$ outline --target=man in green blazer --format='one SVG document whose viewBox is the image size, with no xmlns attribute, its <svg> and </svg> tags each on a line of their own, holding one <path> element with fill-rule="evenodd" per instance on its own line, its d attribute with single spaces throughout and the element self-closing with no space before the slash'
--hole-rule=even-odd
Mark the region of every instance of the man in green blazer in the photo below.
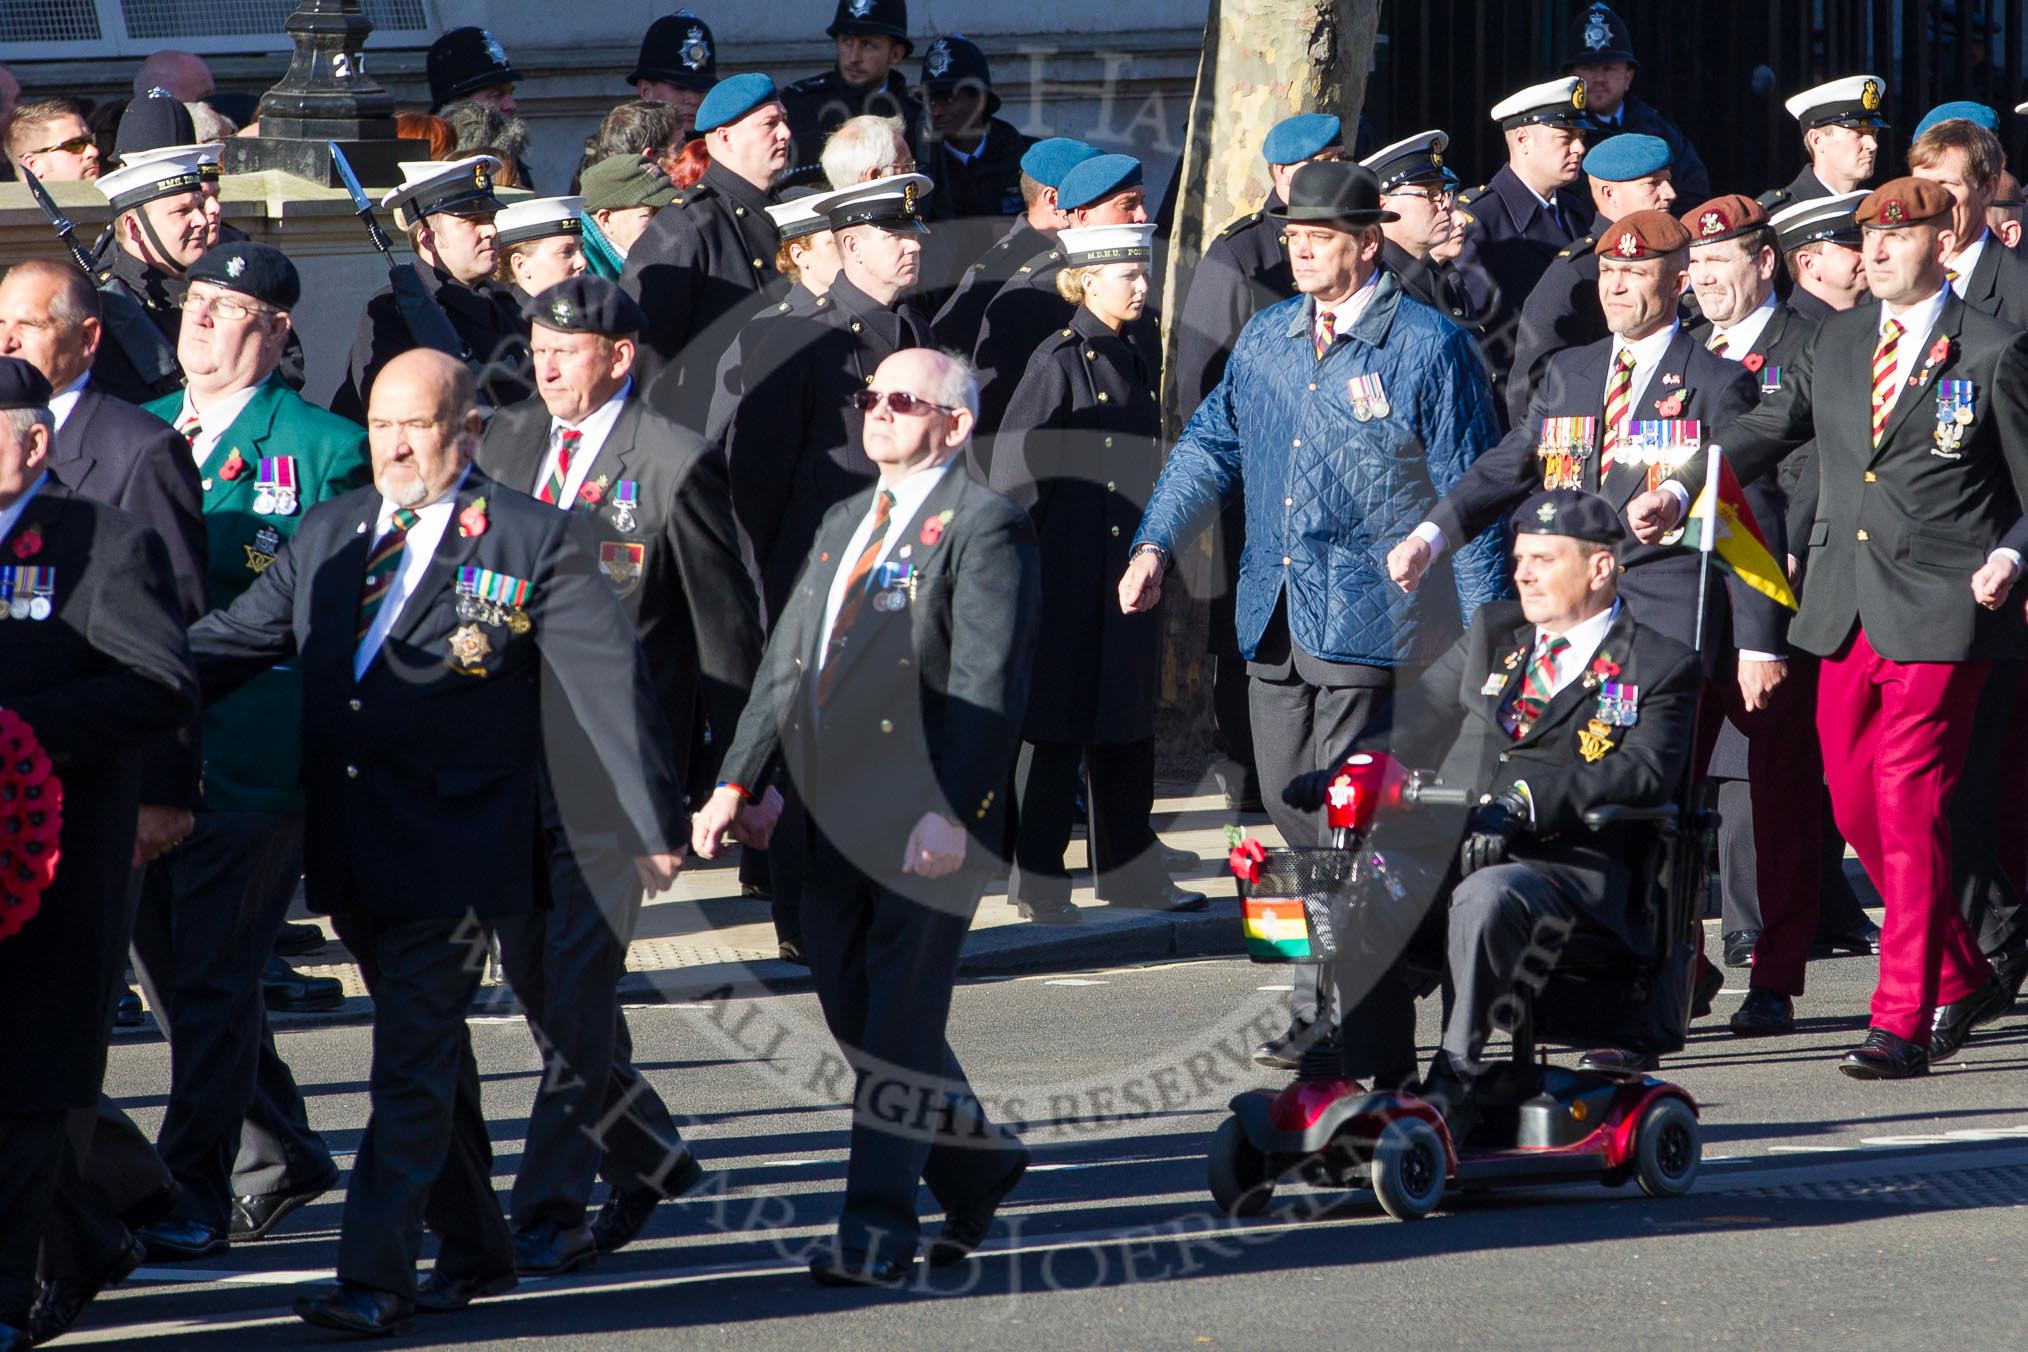
<svg viewBox="0 0 2028 1352">
<path fill-rule="evenodd" d="M 336 1171 L 324 1142 L 307 1126 L 301 1096 L 268 1031 L 261 977 L 301 869 L 300 684 L 295 671 L 278 666 L 211 708 L 203 721 L 203 789 L 191 836 L 149 869 L 133 941 L 166 1029 L 173 1057 L 170 1100 L 156 1146 L 183 1190 L 170 1215 L 140 1232 L 154 1262 L 204 1257 L 238 1240 L 263 1238 L 278 1220 L 335 1184 Z M 191 268 L 178 348 L 188 387 L 145 406 L 185 435 L 200 476 L 207 534 L 209 599 L 220 609 L 231 604 L 273 560 L 312 505 L 364 485 L 371 477 L 363 429 L 308 403 L 276 374 L 302 287 L 293 264 L 276 248 L 241 241 L 213 250 Z"/>
</svg>

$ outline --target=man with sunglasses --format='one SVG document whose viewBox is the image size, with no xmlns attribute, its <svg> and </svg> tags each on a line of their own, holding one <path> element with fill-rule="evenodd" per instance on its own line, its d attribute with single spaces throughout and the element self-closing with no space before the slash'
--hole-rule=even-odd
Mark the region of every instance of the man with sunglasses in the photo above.
<svg viewBox="0 0 2028 1352">
<path fill-rule="evenodd" d="M 55 98 L 22 105 L 6 128 L 6 158 L 17 169 L 25 167 L 43 182 L 73 182 L 99 178 L 100 158 L 96 142 L 85 120 L 82 105 L 69 98 Z"/>
<path fill-rule="evenodd" d="M 171 1084 L 157 1149 L 182 1188 L 167 1217 L 139 1231 L 153 1262 L 201 1259 L 240 1241 L 263 1239 L 282 1218 L 327 1190 L 338 1178 L 328 1148 L 308 1124 L 300 1093 L 267 1028 L 262 978 L 302 867 L 303 808 L 299 769 L 300 677 L 277 668 L 210 708 L 204 718 L 204 770 L 200 800 L 188 838 L 147 870 L 133 941 L 143 980 L 171 1047 Z M 310 405 L 278 373 L 302 287 L 296 269 L 277 248 L 241 241 L 210 251 L 189 270 L 178 347 L 188 387 L 147 407 L 178 432 L 178 450 L 201 474 L 211 602 L 228 607 L 269 567 L 310 508 L 369 481 L 366 438 L 356 425 Z"/>
<path fill-rule="evenodd" d="M 767 844 L 749 819 L 771 766 L 782 766 L 809 810 L 811 866 L 804 884 L 806 934 L 821 1006 L 847 1062 L 833 1084 L 855 1104 L 844 1199 L 834 1244 L 811 1259 L 812 1278 L 825 1285 L 898 1285 L 910 1279 L 919 1242 L 917 1186 L 925 1181 L 947 1218 L 926 1254 L 932 1267 L 960 1263 L 985 1239 L 998 1206 L 1024 1175 L 1029 1153 L 1010 1131 L 989 1121 L 945 1038 L 959 953 L 1002 836 L 1003 791 L 1016 749 L 1038 629 L 1040 580 L 1036 541 L 1026 514 L 968 474 L 960 462 L 976 421 L 977 387 L 963 361 L 931 350 L 907 350 L 882 360 L 854 402 L 864 407 L 864 453 L 879 479 L 826 516 L 766 650 L 716 791 L 693 820 L 692 846 L 703 859 L 718 856 L 728 833 L 747 843 Z"/>
</svg>

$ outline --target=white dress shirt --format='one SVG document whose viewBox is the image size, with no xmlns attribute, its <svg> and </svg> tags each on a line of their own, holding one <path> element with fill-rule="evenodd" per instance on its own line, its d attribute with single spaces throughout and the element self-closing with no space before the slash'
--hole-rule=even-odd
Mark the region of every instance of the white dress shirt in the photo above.
<svg viewBox="0 0 2028 1352">
<path fill-rule="evenodd" d="M 1364 283 L 1347 296 L 1331 305 L 1315 304 L 1313 308 L 1312 334 L 1313 339 L 1321 333 L 1321 317 L 1325 312 L 1333 316 L 1333 342 L 1348 333 L 1370 304 L 1376 292 L 1381 270 L 1377 269 Z"/>
<path fill-rule="evenodd" d="M 1616 597 L 1609 609 L 1578 623 L 1561 634 L 1571 645 L 1558 657 L 1549 699 L 1553 699 L 1584 674 L 1620 613 L 1621 603 Z M 1538 626 L 1524 670 L 1531 666 L 1553 636 Z M 1515 785 L 1526 804 L 1531 823 L 1535 820 L 1532 793 L 1524 779 L 1517 779 Z"/>
<path fill-rule="evenodd" d="M 1721 355 L 1729 360 L 1743 361 L 1766 328 L 1774 313 L 1777 302 L 1776 296 L 1772 293 L 1754 310 L 1730 327 L 1714 326 L 1714 333 L 1725 340 L 1725 350 Z"/>
<path fill-rule="evenodd" d="M 203 411 L 196 408 L 190 390 L 185 390 L 181 407 L 174 424 L 180 431 L 193 417 L 198 421 L 199 433 L 191 443 L 193 458 L 200 471 L 216 449 L 225 431 L 234 423 L 261 388 L 260 382 L 215 399 Z"/>
<path fill-rule="evenodd" d="M 48 403 L 48 407 L 53 419 L 55 430 L 61 431 L 89 383 L 91 372 L 87 371 L 61 389 L 53 393 Z"/>
<path fill-rule="evenodd" d="M 12 505 L 0 511 L 0 540 L 5 540 L 13 530 L 28 505 L 48 478 L 48 474 L 45 470 L 16 500 Z"/>
<path fill-rule="evenodd" d="M 893 494 L 895 501 L 888 519 L 884 546 L 875 560 L 875 569 L 904 541 L 902 532 L 910 526 L 930 494 L 954 462 L 922 469 L 898 481 L 890 482 L 883 477 L 879 487 Z M 817 656 L 817 667 L 821 670 L 828 656 L 829 638 L 844 601 L 852 567 L 871 539 L 876 512 L 870 507 L 840 553 L 827 598 Z M 914 548 L 921 548 L 920 541 L 915 541 Z"/>
<path fill-rule="evenodd" d="M 1975 269 L 1991 236 L 1990 229 L 1982 232 L 1979 238 L 1961 251 L 1947 262 L 1947 269 L 1953 276 L 1947 283 L 1960 299 L 1964 298 L 1971 274 Z"/>
<path fill-rule="evenodd" d="M 418 520 L 407 531 L 404 553 L 388 590 L 364 638 L 358 643 L 354 663 L 355 680 L 364 677 L 431 561 L 451 521 L 465 476 L 461 474 L 457 484 L 435 501 L 415 509 Z M 368 531 L 375 542 L 390 528 L 397 505 L 383 497 L 375 522 Z"/>
<path fill-rule="evenodd" d="M 1899 311 L 1883 302 L 1876 338 L 1876 352 L 1879 334 L 1884 334 L 1889 319 L 1897 320 L 1903 327 L 1897 341 L 1894 385 L 1897 400 L 1907 394 L 1907 382 L 1926 358 L 1931 333 L 1938 322 L 1951 289 L 1946 285 L 1931 297 Z M 1872 354 L 1868 353 L 1867 381 L 1870 388 Z"/>
<path fill-rule="evenodd" d="M 553 418 L 549 436 L 548 448 L 529 493 L 539 496 L 555 465 L 564 429 L 580 431 L 580 440 L 564 482 L 564 493 L 556 506 L 567 509 L 576 498 L 593 464 L 616 423 L 622 406 L 632 390 L 633 381 L 630 375 L 616 393 L 577 424 L 569 424 Z"/>
</svg>

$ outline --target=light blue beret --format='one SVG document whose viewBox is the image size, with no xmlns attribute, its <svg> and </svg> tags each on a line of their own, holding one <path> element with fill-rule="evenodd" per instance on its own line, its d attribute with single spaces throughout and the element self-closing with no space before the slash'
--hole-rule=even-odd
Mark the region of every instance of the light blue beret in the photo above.
<svg viewBox="0 0 2028 1352">
<path fill-rule="evenodd" d="M 1583 160 L 1583 172 L 1589 176 L 1610 182 L 1625 182 L 1648 176 L 1671 166 L 1673 157 L 1669 144 L 1661 138 L 1645 134 L 1627 133 L 1614 136 L 1589 149 Z"/>
<path fill-rule="evenodd" d="M 776 86 L 767 75 L 750 71 L 722 80 L 702 99 L 695 117 L 695 130 L 701 134 L 738 121 L 757 108 L 777 98 Z"/>
<path fill-rule="evenodd" d="M 1289 117 L 1276 124 L 1263 140 L 1263 156 L 1270 165 L 1296 164 L 1306 161 L 1328 147 L 1342 145 L 1343 138 L 1341 121 L 1337 116 L 1318 113 L 1306 113 Z"/>
</svg>

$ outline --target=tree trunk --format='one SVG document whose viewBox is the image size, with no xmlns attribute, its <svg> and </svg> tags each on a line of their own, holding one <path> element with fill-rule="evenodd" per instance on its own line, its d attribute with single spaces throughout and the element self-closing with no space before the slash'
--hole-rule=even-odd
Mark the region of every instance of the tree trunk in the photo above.
<svg viewBox="0 0 2028 1352">
<path fill-rule="evenodd" d="M 1354 141 L 1379 24 L 1380 0 L 1212 0 L 1188 123 L 1162 291 L 1164 371 L 1176 370 L 1183 303 L 1195 265 L 1207 246 L 1233 220 L 1256 210 L 1270 189 L 1261 143 L 1273 124 L 1298 112 L 1336 112 L 1344 121 L 1348 152 Z M 1195 774 L 1210 743 L 1209 665 L 1205 657 L 1206 599 L 1224 583 L 1212 568 L 1209 537 L 1185 546 L 1178 572 L 1193 594 L 1187 599 L 1177 587 L 1167 613 L 1157 754 L 1166 771 Z M 1162 402 L 1172 442 L 1193 410 L 1178 408 L 1174 376 L 1165 378 Z"/>
</svg>

